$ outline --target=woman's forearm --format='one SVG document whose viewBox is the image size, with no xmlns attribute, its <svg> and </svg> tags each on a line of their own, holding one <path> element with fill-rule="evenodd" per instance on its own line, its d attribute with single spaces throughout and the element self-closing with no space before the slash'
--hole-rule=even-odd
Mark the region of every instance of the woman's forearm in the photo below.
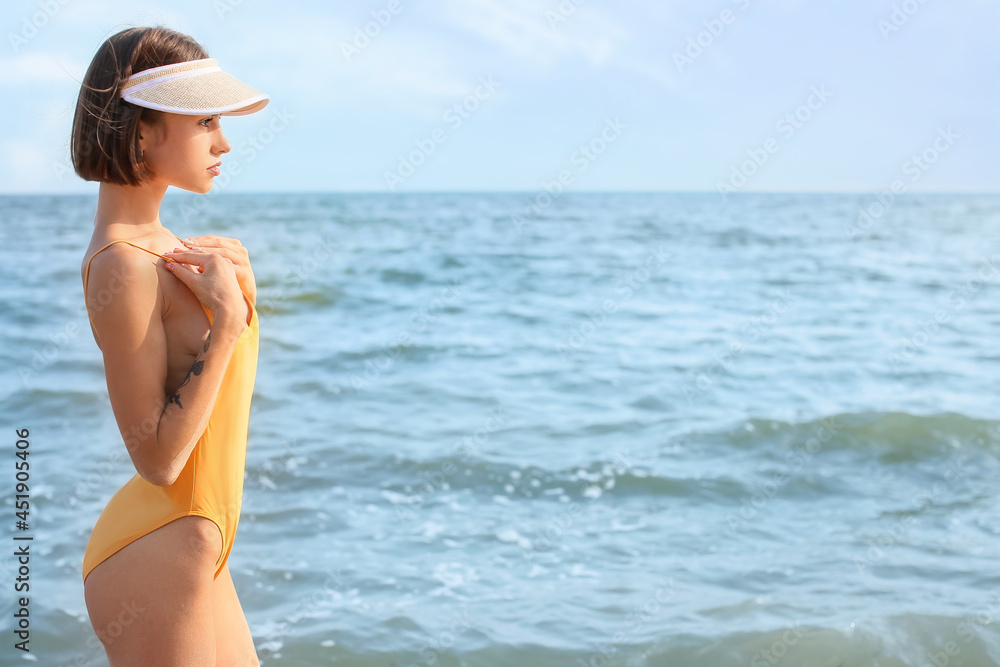
<svg viewBox="0 0 1000 667">
<path fill-rule="evenodd" d="M 176 480 L 205 429 L 215 404 L 224 375 L 238 338 L 246 324 L 246 318 L 236 312 L 220 311 L 214 314 L 213 322 L 203 348 L 180 384 L 167 400 L 158 423 L 154 456 L 148 457 L 152 468 L 146 478 L 162 487 L 171 484 Z M 247 313 L 245 304 L 241 301 L 242 311 Z"/>
</svg>

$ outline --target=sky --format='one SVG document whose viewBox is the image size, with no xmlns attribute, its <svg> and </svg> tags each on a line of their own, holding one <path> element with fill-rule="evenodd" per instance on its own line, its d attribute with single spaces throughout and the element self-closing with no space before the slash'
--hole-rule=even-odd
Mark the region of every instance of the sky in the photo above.
<svg viewBox="0 0 1000 667">
<path fill-rule="evenodd" d="M 164 25 L 195 37 L 224 69 L 271 95 L 270 105 L 258 114 L 222 118 L 222 126 L 233 147 L 215 187 L 234 192 L 295 192 L 538 191 L 545 188 L 571 191 L 878 192 L 898 188 L 906 192 L 1000 192 L 1000 103 L 1000 4 L 993 0 L 616 0 L 380 0 L 346 3 L 245 0 L 165 1 L 7 0 L 0 11 L 4 38 L 0 50 L 0 122 L 0 193 L 95 193 L 99 185 L 77 178 L 69 163 L 69 132 L 81 80 L 100 43 L 119 30 L 140 25 Z"/>
</svg>

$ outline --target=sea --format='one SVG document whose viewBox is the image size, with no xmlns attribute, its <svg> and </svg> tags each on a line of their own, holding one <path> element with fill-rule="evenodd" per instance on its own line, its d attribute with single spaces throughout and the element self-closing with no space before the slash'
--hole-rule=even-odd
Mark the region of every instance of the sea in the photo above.
<svg viewBox="0 0 1000 667">
<path fill-rule="evenodd" d="M 242 515 L 229 566 L 263 666 L 662 667 L 988 667 L 1000 659 L 1000 196 L 971 194 L 538 193 L 168 193 L 159 212 L 163 225 L 181 237 L 209 234 L 237 237 L 248 250 L 258 286 L 259 358 L 252 405 Z M 3 538 L 0 574 L 4 665 L 106 666 L 87 615 L 80 566 L 90 531 L 110 496 L 134 473 L 109 403 L 102 362 L 84 311 L 80 266 L 93 230 L 96 195 L 0 196 L 0 318 Z M 14 553 L 30 543 L 27 571 Z M 17 462 L 31 462 L 19 490 Z"/>
</svg>

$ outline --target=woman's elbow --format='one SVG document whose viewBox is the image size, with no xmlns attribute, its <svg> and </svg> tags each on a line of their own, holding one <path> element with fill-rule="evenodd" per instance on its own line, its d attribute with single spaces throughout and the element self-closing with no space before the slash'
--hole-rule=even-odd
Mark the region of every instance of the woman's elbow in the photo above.
<svg viewBox="0 0 1000 667">
<path fill-rule="evenodd" d="M 137 466 L 137 471 L 144 480 L 154 485 L 164 487 L 172 485 L 177 479 L 179 475 L 179 470 L 174 470 L 170 467 L 147 467 L 145 466 L 141 468 Z"/>
<path fill-rule="evenodd" d="M 162 449 L 158 441 L 144 443 L 137 447 L 135 442 L 126 441 L 126 445 L 135 469 L 141 478 L 153 485 L 164 487 L 172 485 L 179 477 L 183 466 L 177 459 L 167 460 L 161 455 Z"/>
</svg>

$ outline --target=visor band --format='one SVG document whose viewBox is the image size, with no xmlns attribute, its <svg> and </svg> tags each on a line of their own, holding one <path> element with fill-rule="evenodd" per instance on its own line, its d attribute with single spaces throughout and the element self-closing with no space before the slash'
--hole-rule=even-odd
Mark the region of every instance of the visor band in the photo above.
<svg viewBox="0 0 1000 667">
<path fill-rule="evenodd" d="M 220 67 L 208 67 L 195 70 L 190 70 L 175 72 L 132 84 L 127 89 L 123 89 L 122 96 L 134 94 L 148 88 L 168 82 L 193 76 L 197 76 L 209 73 L 222 71 Z"/>
<path fill-rule="evenodd" d="M 192 76 L 205 73 L 209 71 L 221 71 L 217 59 L 209 58 L 161 66 L 141 71 L 132 75 L 122 84 L 120 96 L 124 97 L 126 93 L 132 93 L 171 79 L 166 77 L 179 78 L 183 76 Z"/>
<path fill-rule="evenodd" d="M 147 69 L 129 76 L 120 86 L 119 97 L 131 104 L 165 112 L 190 115 L 244 115 L 257 112 L 268 104 L 269 96 L 223 70 L 215 58 L 205 58 Z"/>
</svg>

